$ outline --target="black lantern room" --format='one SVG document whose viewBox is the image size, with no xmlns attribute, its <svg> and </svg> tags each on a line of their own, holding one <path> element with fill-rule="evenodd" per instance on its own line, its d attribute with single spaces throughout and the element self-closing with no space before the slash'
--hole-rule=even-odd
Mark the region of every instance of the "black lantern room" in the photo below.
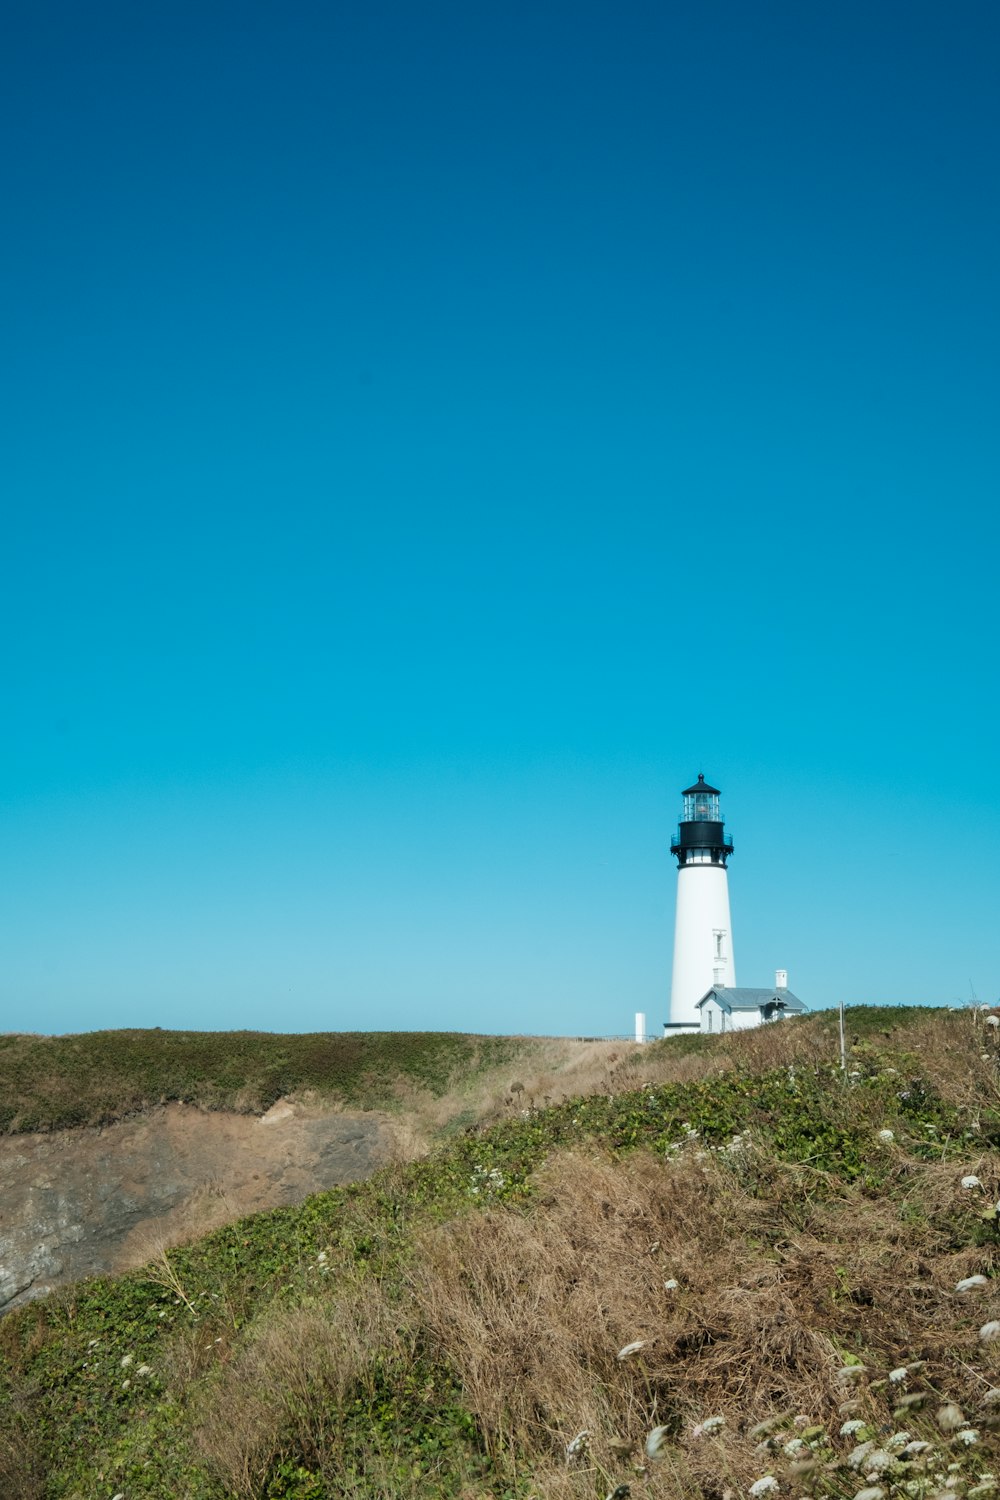
<svg viewBox="0 0 1000 1500">
<path fill-rule="evenodd" d="M 691 864 L 715 864 L 725 867 L 729 856 L 733 853 L 733 842 L 724 834 L 724 822 L 719 809 L 720 790 L 706 783 L 704 775 L 699 774 L 696 784 L 683 791 L 683 812 L 676 837 L 671 841 L 671 853 L 676 856 L 679 868 Z"/>
</svg>

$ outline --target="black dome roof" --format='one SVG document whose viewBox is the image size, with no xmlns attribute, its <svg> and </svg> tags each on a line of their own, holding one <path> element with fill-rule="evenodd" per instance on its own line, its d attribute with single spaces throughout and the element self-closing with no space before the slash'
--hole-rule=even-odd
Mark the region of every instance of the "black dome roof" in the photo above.
<svg viewBox="0 0 1000 1500">
<path fill-rule="evenodd" d="M 696 784 L 683 790 L 682 795 L 708 794 L 715 795 L 720 795 L 719 789 L 707 784 L 703 774 L 699 774 L 698 779 Z"/>
</svg>

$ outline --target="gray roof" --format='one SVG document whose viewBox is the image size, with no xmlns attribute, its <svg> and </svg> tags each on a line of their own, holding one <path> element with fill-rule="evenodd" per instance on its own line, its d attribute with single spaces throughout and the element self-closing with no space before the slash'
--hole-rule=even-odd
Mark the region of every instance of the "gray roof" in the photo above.
<svg viewBox="0 0 1000 1500">
<path fill-rule="evenodd" d="M 808 1008 L 789 989 L 763 988 L 730 988 L 719 985 L 710 989 L 697 1004 L 697 1009 L 713 998 L 721 1008 L 731 1011 L 751 1011 L 758 1010 L 772 1003 L 778 1003 L 787 1011 L 797 1013 L 805 1012 Z"/>
</svg>

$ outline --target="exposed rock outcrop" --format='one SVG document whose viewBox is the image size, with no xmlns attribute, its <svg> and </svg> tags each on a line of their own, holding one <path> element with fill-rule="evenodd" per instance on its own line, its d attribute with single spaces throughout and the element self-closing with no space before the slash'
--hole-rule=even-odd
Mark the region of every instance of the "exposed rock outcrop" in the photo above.
<svg viewBox="0 0 1000 1500">
<path fill-rule="evenodd" d="M 163 1248 L 251 1212 L 298 1202 L 310 1193 L 367 1176 L 391 1157 L 393 1138 L 391 1117 L 371 1112 L 356 1114 L 317 1111 L 281 1100 L 263 1118 L 205 1112 L 177 1103 L 108 1127 L 0 1137 L 0 1312 L 49 1291 L 59 1283 L 130 1268 L 144 1263 Z"/>
</svg>

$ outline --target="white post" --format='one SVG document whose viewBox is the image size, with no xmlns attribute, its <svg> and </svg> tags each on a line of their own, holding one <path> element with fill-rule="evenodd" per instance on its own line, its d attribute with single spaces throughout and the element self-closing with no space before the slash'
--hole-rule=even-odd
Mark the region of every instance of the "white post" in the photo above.
<svg viewBox="0 0 1000 1500">
<path fill-rule="evenodd" d="M 844 1002 L 841 998 L 839 1006 L 839 1029 L 840 1051 L 841 1071 L 846 1074 L 846 1046 Z"/>
<path fill-rule="evenodd" d="M 646 1013 L 637 1012 L 635 1015 L 635 1042 L 641 1044 L 646 1042 Z"/>
</svg>

